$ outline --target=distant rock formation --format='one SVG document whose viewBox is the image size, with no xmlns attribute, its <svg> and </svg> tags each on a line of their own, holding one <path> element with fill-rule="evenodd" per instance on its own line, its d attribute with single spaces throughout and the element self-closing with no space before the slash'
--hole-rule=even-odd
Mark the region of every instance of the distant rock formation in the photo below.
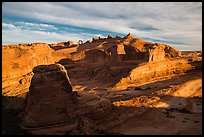
<svg viewBox="0 0 204 137">
<path fill-rule="evenodd" d="M 148 52 L 149 58 L 148 62 L 153 61 L 157 61 L 166 59 L 165 58 L 165 51 L 164 50 L 165 46 L 161 44 L 156 43 L 154 44 L 150 44 L 152 45 L 148 48 Z"/>
<path fill-rule="evenodd" d="M 93 42 L 91 40 L 87 40 L 84 44 L 85 44 Z"/>
<path fill-rule="evenodd" d="M 99 37 L 96 37 L 92 38 L 93 43 L 94 41 L 98 41 L 99 39 Z"/>
<path fill-rule="evenodd" d="M 67 40 L 67 45 L 68 47 L 74 44 L 75 43 L 71 40 L 69 40 L 68 42 Z"/>
<path fill-rule="evenodd" d="M 80 40 L 78 41 L 78 45 L 80 45 L 84 43 L 82 42 L 84 41 Z"/>
<path fill-rule="evenodd" d="M 110 36 L 109 34 L 107 38 L 109 39 L 112 38 L 111 34 Z"/>
<path fill-rule="evenodd" d="M 3 88 L 10 85 L 19 83 L 19 81 L 22 77 L 24 75 L 32 71 L 33 67 L 34 67 L 41 64 L 48 64 L 54 62 L 54 60 L 52 57 L 53 50 L 45 43 L 34 43 L 30 44 L 22 44 L 10 45 L 6 45 L 2 46 L 2 86 Z M 13 80 L 13 83 L 10 82 Z"/>
<path fill-rule="evenodd" d="M 164 44 L 165 46 L 165 50 L 164 48 L 165 53 L 165 57 L 168 58 L 177 58 L 181 57 L 181 51 L 177 50 L 174 48 L 168 45 Z"/>
<path fill-rule="evenodd" d="M 116 38 L 122 38 L 120 36 L 116 35 Z"/>
<path fill-rule="evenodd" d="M 186 71 L 194 68 L 192 65 L 188 64 L 188 62 L 186 60 L 182 59 L 177 59 L 179 60 L 175 60 L 171 61 L 169 60 L 153 61 L 149 62 L 143 65 L 139 66 L 134 69 L 132 69 L 127 77 L 121 79 L 116 85 L 117 88 L 118 86 L 121 90 L 121 85 L 130 85 L 134 83 L 134 84 L 138 84 L 146 82 L 152 83 L 150 82 L 157 81 L 163 79 L 167 79 L 172 77 L 176 75 L 183 75 Z"/>
<path fill-rule="evenodd" d="M 61 42 L 53 44 L 41 43 L 20 44 L 10 45 L 2 45 L 2 88 L 6 88 L 10 86 L 20 84 L 25 86 L 30 84 L 31 75 L 28 75 L 32 70 L 35 66 L 54 63 L 59 61 L 62 59 L 68 59 L 73 61 L 77 61 L 100 62 L 105 62 L 118 63 L 124 61 L 132 61 L 134 60 L 139 63 L 152 62 L 152 61 L 169 60 L 176 59 L 181 57 L 181 52 L 170 46 L 165 44 L 155 43 L 145 41 L 139 38 L 135 38 L 131 33 L 122 38 L 114 38 L 110 35 L 108 35 L 108 38 L 104 38 L 96 37 L 91 40 L 93 41 L 87 41 L 84 43 L 79 39 L 78 44 L 74 44 L 71 40 L 67 42 Z M 15 91 L 15 93 L 11 93 L 9 88 L 7 91 L 3 91 L 3 95 L 17 95 L 17 92 L 23 92 L 23 91 Z M 188 57 L 190 61 L 191 60 L 200 60 L 200 57 L 197 57 L 197 59 L 193 59 Z M 25 89 L 25 92 L 29 91 Z"/>
</svg>

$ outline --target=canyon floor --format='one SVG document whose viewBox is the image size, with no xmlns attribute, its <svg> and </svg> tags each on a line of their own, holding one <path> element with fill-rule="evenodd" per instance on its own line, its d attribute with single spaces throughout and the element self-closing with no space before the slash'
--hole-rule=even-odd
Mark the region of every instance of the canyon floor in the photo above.
<svg viewBox="0 0 204 137">
<path fill-rule="evenodd" d="M 85 93 L 91 94 L 110 101 L 112 105 L 110 112 L 107 112 L 103 118 L 89 121 L 93 123 L 94 132 L 88 127 L 92 124 L 83 125 L 83 128 L 79 129 L 73 129 L 68 132 L 62 129 L 66 126 L 57 126 L 40 130 L 32 131 L 31 133 L 21 129 L 21 125 L 24 114 L 30 82 L 23 84 L 10 84 L 9 86 L 5 86 L 2 90 L 2 134 L 17 134 L 21 135 L 26 134 L 66 134 L 73 135 L 77 134 L 118 135 L 202 135 L 202 57 L 200 56 L 194 60 L 194 55 L 187 57 L 191 52 L 181 52 L 182 54 L 180 58 L 171 59 L 171 62 L 159 60 L 159 61 L 144 62 L 140 59 L 128 60 L 122 60 L 118 62 L 111 62 L 106 60 L 102 61 L 78 60 L 72 60 L 67 58 L 55 61 L 64 66 L 67 72 L 73 92 L 75 92 L 79 95 Z M 63 53 L 69 54 L 66 48 L 59 49 L 57 48 L 55 55 L 60 59 Z M 161 64 L 165 65 L 166 62 L 167 67 L 163 68 L 160 68 Z M 94 112 L 94 110 L 87 109 L 86 111 Z M 82 48 L 78 48 L 78 51 L 85 50 Z M 97 112 L 95 117 L 101 114 Z M 141 72 L 142 76 L 137 74 Z M 91 56 L 91 58 L 95 58 L 95 56 Z M 154 64 L 156 66 L 151 68 Z M 97 104 L 97 102 L 92 103 Z"/>
</svg>

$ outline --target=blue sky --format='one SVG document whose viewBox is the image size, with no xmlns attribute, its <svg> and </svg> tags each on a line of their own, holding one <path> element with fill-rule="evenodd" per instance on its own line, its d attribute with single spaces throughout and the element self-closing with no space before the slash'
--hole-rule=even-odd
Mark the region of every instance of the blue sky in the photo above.
<svg viewBox="0 0 204 137">
<path fill-rule="evenodd" d="M 180 50 L 202 50 L 202 3 L 200 2 L 144 2 L 77 2 L 4 2 L 2 5 L 2 44 L 28 43 L 37 42 L 53 43 L 71 40 L 76 42 L 80 39 L 84 41 L 92 39 L 92 37 L 107 37 L 108 33 L 113 36 L 118 35 L 123 37 L 129 33 L 131 33 L 136 37 L 138 37 L 148 41 L 168 44 Z"/>
</svg>

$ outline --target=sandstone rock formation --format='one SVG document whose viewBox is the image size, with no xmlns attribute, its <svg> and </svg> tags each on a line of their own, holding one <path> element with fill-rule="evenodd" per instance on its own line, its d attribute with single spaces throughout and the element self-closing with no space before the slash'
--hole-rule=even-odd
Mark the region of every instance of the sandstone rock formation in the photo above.
<svg viewBox="0 0 204 137">
<path fill-rule="evenodd" d="M 110 100 L 102 98 L 100 96 L 88 93 L 79 92 L 77 93 L 79 97 L 77 97 L 78 104 L 77 105 L 77 115 L 80 117 L 86 117 L 92 120 L 96 120 L 105 118 L 111 111 L 112 109 L 112 104 Z"/>
<path fill-rule="evenodd" d="M 74 42 L 70 40 L 67 42 L 67 46 L 71 46 L 75 43 Z"/>
<path fill-rule="evenodd" d="M 2 65 L 3 63 L 2 70 L 2 88 L 3 88 L 12 84 L 16 84 L 22 78 L 20 77 L 32 71 L 33 67 L 34 67 L 40 64 L 48 64 L 52 62 L 53 62 L 52 53 L 52 49 L 47 45 L 49 44 L 41 43 L 34 43 L 29 46 L 26 45 L 28 44 L 20 45 L 6 45 L 2 46 Z M 15 80 L 13 79 L 17 79 L 12 83 L 9 82 L 13 80 Z"/>
<path fill-rule="evenodd" d="M 188 70 L 195 68 L 191 65 L 185 60 L 175 60 L 173 61 L 163 61 L 155 62 L 153 61 L 135 68 L 136 69 L 131 70 L 128 76 L 124 78 L 121 79 L 116 85 L 116 87 L 122 89 L 121 85 L 127 87 L 128 83 L 129 85 L 134 84 L 139 85 L 140 83 L 149 82 L 149 83 L 163 79 L 167 79 L 172 77 L 173 76 L 177 75 L 181 75 Z"/>
<path fill-rule="evenodd" d="M 182 54 L 176 49 L 164 44 L 154 43 L 148 42 L 143 40 L 139 38 L 135 38 L 130 32 L 128 35 L 122 38 L 118 37 L 113 39 L 109 34 L 108 39 L 99 39 L 99 37 L 96 37 L 91 41 L 83 43 L 80 39 L 78 45 L 72 43 L 72 41 L 64 42 L 60 42 L 55 44 L 37 43 L 26 44 L 12 45 L 4 45 L 2 49 L 3 64 L 2 73 L 2 87 L 5 89 L 2 94 L 9 95 L 14 95 L 7 87 L 20 84 L 23 84 L 28 87 L 30 81 L 28 76 L 34 66 L 46 64 L 57 62 L 63 59 L 69 59 L 69 62 L 76 61 L 84 61 L 100 63 L 106 62 L 110 62 L 114 64 L 120 63 L 126 61 L 135 61 L 136 64 L 140 63 L 139 64 L 152 61 L 158 61 L 162 60 L 180 58 Z M 21 93 L 26 92 L 28 88 L 22 89 L 25 91 L 14 91 L 18 94 L 17 92 Z M 8 58 L 7 54 L 11 55 Z"/>
<path fill-rule="evenodd" d="M 164 50 L 165 46 L 161 44 L 159 44 L 155 43 L 157 44 L 153 44 L 148 48 L 149 60 L 148 59 L 149 63 L 151 61 L 155 61 L 164 60 L 165 56 L 165 54 Z"/>
<path fill-rule="evenodd" d="M 71 84 L 68 77 L 67 73 L 64 67 L 58 64 L 54 65 L 42 65 L 38 66 L 33 69 L 34 75 L 31 81 L 31 86 L 30 84 L 27 103 L 25 110 L 24 117 L 22 125 L 22 128 L 26 129 L 33 128 L 49 127 L 50 126 L 61 124 L 69 122 L 74 124 L 76 104 L 75 106 L 75 99 L 73 95 Z"/>
<path fill-rule="evenodd" d="M 84 43 L 82 42 L 84 41 L 80 40 L 78 41 L 78 45 L 80 45 Z"/>
<path fill-rule="evenodd" d="M 98 41 L 99 39 L 99 37 L 96 37 L 92 38 L 93 43 L 94 41 Z"/>
<path fill-rule="evenodd" d="M 109 39 L 112 38 L 111 34 L 110 36 L 109 34 L 107 38 Z"/>
<path fill-rule="evenodd" d="M 72 87 L 67 72 L 63 66 L 59 64 L 53 64 L 49 65 L 41 65 L 34 68 L 33 71 L 34 75 L 31 81 L 31 84 L 29 88 L 29 92 L 27 96 L 27 104 L 25 109 L 24 114 L 22 125 L 22 129 L 27 130 L 34 134 L 47 134 L 41 129 L 54 127 L 59 126 L 65 126 L 64 133 L 75 129 L 76 125 L 80 125 L 81 120 L 85 118 L 92 120 L 100 119 L 104 118 L 107 114 L 111 112 L 112 104 L 109 100 L 101 98 L 99 96 L 88 93 L 77 93 L 72 91 Z M 54 129 L 53 133 L 57 133 L 59 129 Z M 62 132 L 61 130 L 58 132 Z"/>
<path fill-rule="evenodd" d="M 120 36 L 116 35 L 116 38 L 122 38 Z"/>
<path fill-rule="evenodd" d="M 145 41 L 140 38 L 136 38 L 130 33 L 126 36 L 113 38 L 109 36 L 105 38 L 96 37 L 89 41 L 82 43 L 80 40 L 78 44 L 71 43 L 73 41 L 54 43 L 55 44 L 38 43 L 7 45 L 2 45 L 2 95 L 10 100 L 4 103 L 3 109 L 7 109 L 17 104 L 23 107 L 18 101 L 9 101 L 17 98 L 26 102 L 24 113 L 14 113 L 22 119 L 21 127 L 32 134 L 53 134 L 85 135 L 92 134 L 112 134 L 116 133 L 123 134 L 142 134 L 146 133 L 159 134 L 192 134 L 201 133 L 202 109 L 202 52 L 182 52 L 169 45 Z M 181 122 L 187 118 L 188 122 Z M 10 125 L 8 124 L 8 130 Z M 9 133 L 8 131 L 3 133 Z"/>
</svg>

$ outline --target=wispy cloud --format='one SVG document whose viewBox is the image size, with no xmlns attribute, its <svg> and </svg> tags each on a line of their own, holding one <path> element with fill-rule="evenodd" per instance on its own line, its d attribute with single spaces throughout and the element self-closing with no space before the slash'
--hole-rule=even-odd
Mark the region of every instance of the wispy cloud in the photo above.
<svg viewBox="0 0 204 137">
<path fill-rule="evenodd" d="M 37 29 L 42 30 L 54 30 L 52 29 L 56 30 L 58 28 L 54 27 L 54 25 L 45 24 L 37 23 L 23 22 L 18 22 L 15 24 L 17 24 L 22 28 L 28 29 L 39 30 Z"/>
<path fill-rule="evenodd" d="M 39 26 L 37 27 L 42 27 L 42 25 L 41 24 L 37 24 L 25 22 L 15 23 L 17 24 L 5 23 L 3 21 L 2 25 L 3 29 L 2 30 L 2 38 L 3 40 L 2 44 L 12 44 L 23 43 L 38 42 L 42 42 L 55 43 L 63 41 L 73 40 L 76 43 L 80 40 L 86 41 L 87 40 L 97 36 L 106 37 L 101 34 L 96 35 L 91 33 L 85 33 L 83 32 L 79 33 L 59 32 L 50 31 L 46 31 L 43 29 L 39 28 L 34 30 L 28 27 L 33 27 Z M 47 24 L 43 24 L 43 28 L 51 28 L 58 29 L 58 28 Z"/>
<path fill-rule="evenodd" d="M 14 25 L 10 23 L 4 23 L 3 21 L 2 26 L 2 28 L 5 29 L 16 29 L 19 28 Z"/>
<path fill-rule="evenodd" d="M 90 28 L 118 33 L 126 34 L 131 33 L 138 37 L 142 37 L 166 41 L 172 41 L 175 43 L 187 43 L 186 49 L 193 49 L 190 47 L 195 47 L 195 50 L 202 50 L 202 2 L 168 2 L 170 3 L 156 2 L 153 3 L 149 2 L 108 2 L 76 2 L 68 2 L 64 3 L 62 2 L 56 3 L 58 2 L 42 3 L 22 2 L 14 3 L 16 2 L 8 3 L 7 2 L 3 4 L 3 15 L 7 16 L 11 16 L 27 18 L 32 20 L 36 20 L 47 23 L 52 24 L 64 24 L 83 27 Z M 52 25 L 48 27 L 42 25 L 41 23 L 41 28 L 46 29 L 54 29 Z M 23 24 L 26 26 L 35 27 L 30 24 Z"/>
</svg>

